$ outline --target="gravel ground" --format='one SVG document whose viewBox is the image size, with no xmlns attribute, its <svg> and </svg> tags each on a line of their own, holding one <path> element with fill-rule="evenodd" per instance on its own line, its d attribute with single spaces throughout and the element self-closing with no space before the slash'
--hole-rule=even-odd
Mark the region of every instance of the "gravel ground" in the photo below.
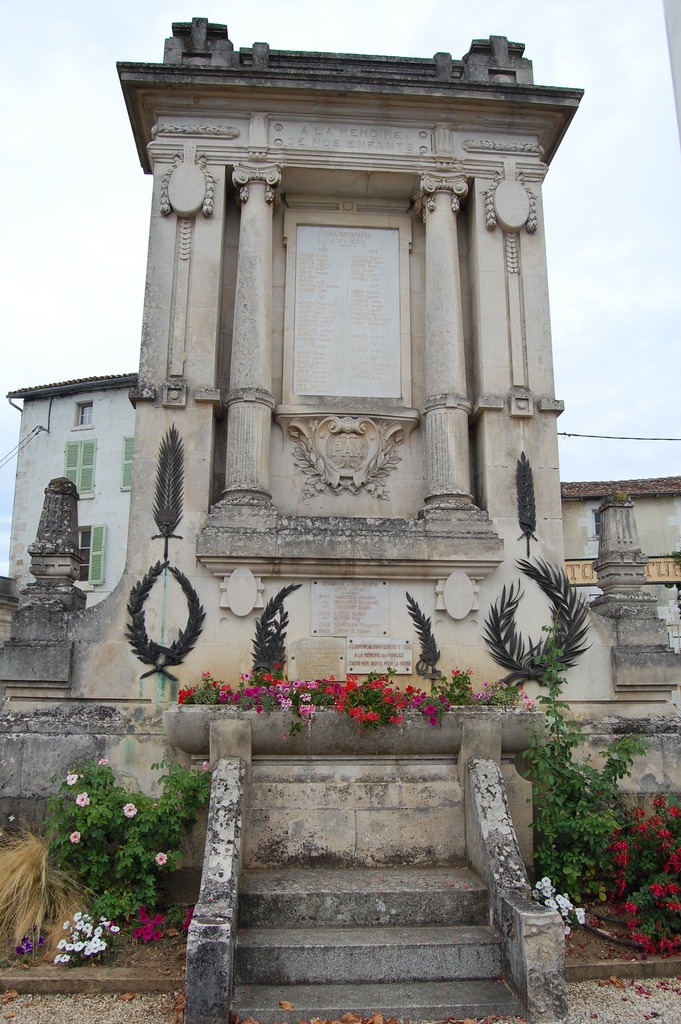
<svg viewBox="0 0 681 1024">
<path fill-rule="evenodd" d="M 115 995 L 34 996 L 25 995 L 9 998 L 7 992 L 0 1003 L 0 1021 L 11 1020 L 17 1024 L 119 1024 L 126 1021 L 138 1024 L 181 1024 L 182 1012 L 177 1013 L 178 999 L 172 995 L 140 995 L 131 999 Z M 565 1024 L 581 1024 L 595 1021 L 599 1024 L 642 1024 L 648 1020 L 658 1024 L 681 1024 L 681 978 L 644 981 L 593 981 L 568 984 L 569 1013 Z M 504 1018 L 508 1024 L 520 1024 L 523 1018 Z"/>
</svg>

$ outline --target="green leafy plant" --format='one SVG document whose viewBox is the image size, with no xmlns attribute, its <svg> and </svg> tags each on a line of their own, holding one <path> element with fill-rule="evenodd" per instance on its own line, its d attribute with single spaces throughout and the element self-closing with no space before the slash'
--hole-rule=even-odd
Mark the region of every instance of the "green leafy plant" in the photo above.
<svg viewBox="0 0 681 1024">
<path fill-rule="evenodd" d="M 681 885 L 678 880 L 681 869 L 681 807 L 661 793 L 653 799 L 652 814 L 639 806 L 627 810 L 609 848 L 614 878 L 613 896 L 626 899 L 625 908 L 632 916 L 628 923 L 632 940 L 641 946 L 646 952 L 667 954 L 681 950 Z"/>
<path fill-rule="evenodd" d="M 533 722 L 530 728 L 530 744 L 525 753 L 534 789 L 535 829 L 534 863 L 537 875 L 549 877 L 558 891 L 564 892 L 573 901 L 580 901 L 585 894 L 606 899 L 605 876 L 609 866 L 608 847 L 622 808 L 617 782 L 629 775 L 634 756 L 644 754 L 646 746 L 639 736 L 628 735 L 613 740 L 600 754 L 603 759 L 602 768 L 595 767 L 588 758 L 576 761 L 574 754 L 583 740 L 581 726 L 567 719 L 565 713 L 570 707 L 561 697 L 565 683 L 561 649 L 555 629 L 547 627 L 548 636 L 541 659 L 540 683 L 545 689 L 535 700 L 544 713 L 545 726 Z"/>
<path fill-rule="evenodd" d="M 62 780 L 57 793 L 48 799 L 46 829 L 52 856 L 59 866 L 74 876 L 92 893 L 91 908 L 94 916 L 129 917 L 142 905 L 156 906 L 162 876 L 178 864 L 180 841 L 193 825 L 197 811 L 209 799 L 210 777 L 207 772 L 190 770 L 181 765 L 164 762 L 152 766 L 153 770 L 167 769 L 159 780 L 162 791 L 156 800 L 137 792 L 132 793 L 117 785 L 113 772 L 105 759 L 98 761 L 79 761 Z"/>
</svg>

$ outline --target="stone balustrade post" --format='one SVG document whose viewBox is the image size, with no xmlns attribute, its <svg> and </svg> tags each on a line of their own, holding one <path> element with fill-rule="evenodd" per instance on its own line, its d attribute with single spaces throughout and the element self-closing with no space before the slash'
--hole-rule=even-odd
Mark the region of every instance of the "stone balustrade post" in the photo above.
<svg viewBox="0 0 681 1024">
<path fill-rule="evenodd" d="M 469 422 L 470 404 L 467 393 L 456 213 L 469 188 L 463 175 L 452 172 L 422 174 L 417 208 L 423 215 L 426 228 L 426 389 L 425 413 L 427 458 L 427 484 L 426 505 L 447 508 L 469 508 L 472 503 L 469 457 Z"/>
<path fill-rule="evenodd" d="M 278 200 L 278 188 L 281 178 L 280 168 L 276 165 L 262 166 L 239 165 L 234 169 L 233 180 L 239 191 L 241 214 L 232 346 L 230 391 L 227 398 L 228 418 L 226 460 L 226 482 L 222 499 L 228 503 L 253 502 L 270 502 L 269 477 L 269 456 L 271 417 L 274 406 L 271 376 L 272 237 L 272 208 Z"/>
</svg>

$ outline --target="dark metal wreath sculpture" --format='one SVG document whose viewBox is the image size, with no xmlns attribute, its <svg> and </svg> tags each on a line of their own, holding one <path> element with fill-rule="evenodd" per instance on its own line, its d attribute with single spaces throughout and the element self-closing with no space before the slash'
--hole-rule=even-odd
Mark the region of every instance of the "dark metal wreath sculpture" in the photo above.
<svg viewBox="0 0 681 1024">
<path fill-rule="evenodd" d="M 168 672 L 166 666 L 180 664 L 195 645 L 201 633 L 205 614 L 197 594 L 187 577 L 177 568 L 160 561 L 151 567 L 142 579 L 132 587 L 127 607 L 131 620 L 126 629 L 125 635 L 140 661 L 154 666 L 150 671 L 143 674 L 142 679 L 157 671 L 172 680 L 176 680 L 175 676 Z M 187 600 L 189 614 L 185 629 L 179 631 L 178 637 L 168 648 L 149 639 L 146 628 L 144 604 L 156 580 L 166 568 L 174 576 L 184 593 Z"/>
<path fill-rule="evenodd" d="M 530 557 L 530 539 L 538 540 L 535 535 L 536 525 L 536 509 L 532 471 L 530 463 L 523 451 L 517 462 L 516 479 L 518 518 L 522 536 L 526 537 L 527 549 L 527 557 Z"/>
<path fill-rule="evenodd" d="M 508 588 L 504 586 L 500 597 L 493 605 L 484 624 L 483 637 L 489 646 L 494 660 L 503 667 L 512 670 L 503 680 L 509 685 L 533 679 L 541 679 L 544 671 L 542 659 L 546 651 L 547 639 L 533 643 L 530 637 L 526 642 L 516 629 L 515 616 L 522 594 L 519 580 Z M 590 645 L 584 643 L 588 633 L 588 606 L 571 586 L 564 571 L 538 558 L 535 564 L 521 559 L 515 564 L 527 577 L 535 581 L 551 602 L 553 613 L 553 622 L 562 653 L 561 663 L 567 668 L 572 667 Z"/>
<path fill-rule="evenodd" d="M 267 604 L 261 617 L 256 623 L 255 635 L 253 642 L 253 672 L 262 671 L 273 672 L 277 666 L 283 667 L 286 655 L 285 647 L 286 629 L 288 625 L 288 615 L 284 607 L 284 601 L 291 593 L 300 588 L 301 584 L 290 584 L 279 591 Z"/>
<path fill-rule="evenodd" d="M 176 677 L 167 670 L 167 666 L 179 665 L 193 648 L 202 632 L 205 614 L 197 594 L 186 575 L 168 562 L 169 538 L 180 539 L 174 532 L 182 517 L 184 472 L 183 468 L 184 452 L 181 437 L 173 423 L 159 445 L 153 514 L 159 533 L 151 539 L 164 539 L 164 559 L 151 567 L 140 581 L 133 585 L 127 606 L 131 621 L 126 625 L 125 635 L 138 659 L 154 667 L 140 677 L 145 678 L 156 671 L 175 682 Z M 188 620 L 184 630 L 180 629 L 177 639 L 168 646 L 161 645 L 150 639 L 146 630 L 144 604 L 156 580 L 166 569 L 173 575 L 184 593 L 188 607 Z"/>
<path fill-rule="evenodd" d="M 416 601 L 406 591 L 407 608 L 416 630 L 421 646 L 421 654 L 416 666 L 416 671 L 419 676 L 433 680 L 440 678 L 441 672 L 436 668 L 440 657 L 440 651 L 437 646 L 431 627 L 431 620 L 424 615 Z"/>
</svg>

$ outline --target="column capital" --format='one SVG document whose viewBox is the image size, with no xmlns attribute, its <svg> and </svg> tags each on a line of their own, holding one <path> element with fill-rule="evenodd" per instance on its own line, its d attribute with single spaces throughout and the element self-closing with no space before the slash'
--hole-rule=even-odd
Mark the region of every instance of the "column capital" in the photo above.
<svg viewBox="0 0 681 1024">
<path fill-rule="evenodd" d="M 248 201 L 250 193 L 250 185 L 255 182 L 261 182 L 265 185 L 264 194 L 265 202 L 275 206 L 279 199 L 279 186 L 281 182 L 281 168 L 278 164 L 260 165 L 242 163 L 235 166 L 233 171 L 232 178 L 234 184 L 239 190 L 239 200 L 243 205 Z"/>
<path fill-rule="evenodd" d="M 419 190 L 415 195 L 417 213 L 423 213 L 425 218 L 426 211 L 433 212 L 435 208 L 435 197 L 437 193 L 442 192 L 450 195 L 452 212 L 457 213 L 460 208 L 460 201 L 465 198 L 468 192 L 468 183 L 464 174 L 452 168 L 451 170 L 443 172 L 439 171 L 434 172 L 429 171 L 421 173 Z"/>
</svg>

